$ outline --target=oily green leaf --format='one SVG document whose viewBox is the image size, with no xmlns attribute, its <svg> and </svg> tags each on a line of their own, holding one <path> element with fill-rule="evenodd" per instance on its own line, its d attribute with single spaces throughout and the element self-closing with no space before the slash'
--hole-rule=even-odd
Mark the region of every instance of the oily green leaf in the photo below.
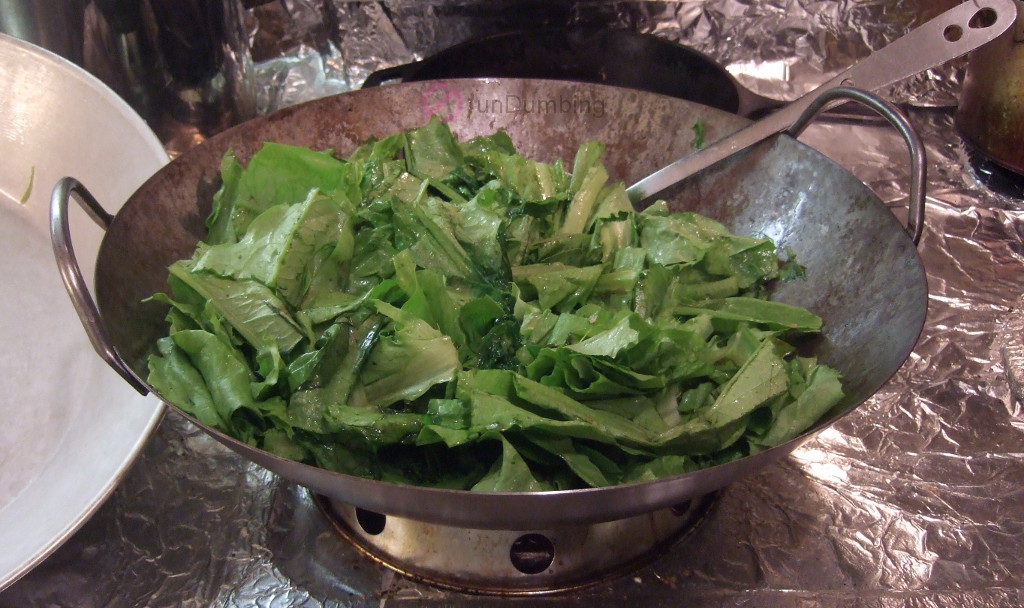
<svg viewBox="0 0 1024 608">
<path fill-rule="evenodd" d="M 685 455 L 670 454 L 658 457 L 648 461 L 636 462 L 623 473 L 622 483 L 632 483 L 652 480 L 685 474 L 697 470 L 699 467 L 693 459 Z"/>
<path fill-rule="evenodd" d="M 326 194 L 337 192 L 349 198 L 358 198 L 358 190 L 350 185 L 356 178 L 347 164 L 334 157 L 330 151 L 314 151 L 307 148 L 268 142 L 255 154 L 244 169 L 236 173 L 232 166 L 224 175 L 225 191 L 220 209 L 216 210 L 214 226 L 218 227 L 224 222 L 230 222 L 231 227 L 223 226 L 219 232 L 227 237 L 234 236 L 239 237 L 246 232 L 251 221 L 269 208 L 280 204 L 291 205 L 304 201 L 314 189 Z M 233 242 L 233 238 L 210 240 L 211 243 Z"/>
<path fill-rule="evenodd" d="M 340 237 L 345 233 L 347 215 L 340 205 L 313 190 L 303 202 L 291 206 L 275 205 L 252 220 L 246 232 L 238 242 L 211 246 L 204 249 L 192 268 L 193 272 L 208 272 L 219 276 L 240 279 L 252 279 L 277 290 L 280 295 L 293 306 L 298 306 L 303 300 L 320 264 L 334 253 Z"/>
<path fill-rule="evenodd" d="M 535 479 L 528 465 L 515 448 L 504 436 L 498 436 L 502 446 L 501 457 L 494 464 L 489 472 L 478 482 L 471 489 L 475 491 L 488 492 L 529 492 L 544 491 L 551 488 Z"/>
<path fill-rule="evenodd" d="M 230 150 L 222 159 L 220 167 L 221 186 L 213 199 L 211 212 L 206 221 L 208 232 L 206 242 L 213 244 L 229 243 L 237 241 L 236 227 L 232 221 L 239 198 L 239 184 L 244 169 Z"/>
<path fill-rule="evenodd" d="M 781 444 L 794 438 L 812 426 L 843 398 L 843 393 L 839 373 L 834 369 L 816 364 L 807 375 L 806 386 L 795 400 L 782 407 L 776 416 L 773 425 L 758 443 L 763 446 L 768 447 Z"/>
<path fill-rule="evenodd" d="M 599 454 L 578 451 L 573 441 L 568 438 L 552 437 L 537 433 L 530 436 L 529 440 L 546 451 L 564 461 L 565 465 L 589 487 L 601 487 L 614 485 L 617 476 L 610 479 L 606 472 L 591 456 Z M 602 464 L 609 468 L 607 460 L 596 459 Z"/>
<path fill-rule="evenodd" d="M 170 337 L 174 345 L 187 355 L 192 364 L 202 377 L 211 398 L 213 406 L 225 426 L 229 429 L 238 429 L 240 424 L 237 415 L 246 412 L 259 415 L 256 402 L 252 393 L 253 376 L 240 353 L 220 340 L 215 335 L 199 330 L 177 332 Z"/>
<path fill-rule="evenodd" d="M 407 145 L 406 152 L 409 171 L 414 174 L 437 179 L 444 178 L 462 163 L 462 151 L 448 127 L 435 117 L 427 124 L 422 127 L 410 130 L 406 135 Z"/>
<path fill-rule="evenodd" d="M 206 302 L 206 307 L 211 311 L 204 313 L 209 317 L 213 312 L 228 323 L 251 344 L 259 350 L 271 347 L 286 351 L 292 348 L 304 337 L 283 300 L 270 288 L 254 280 L 231 280 L 204 273 L 192 272 L 184 262 L 176 262 L 170 266 L 170 271 L 175 278 L 201 296 Z"/>
<path fill-rule="evenodd" d="M 182 349 L 176 346 L 172 338 L 166 336 L 157 342 L 159 356 L 150 356 L 149 361 L 149 382 L 164 399 L 176 404 L 204 424 L 217 428 L 228 426 L 214 405 L 213 399 L 202 375 L 195 367 Z"/>
<path fill-rule="evenodd" d="M 458 353 L 451 339 L 438 331 L 421 319 L 412 317 L 385 303 L 378 303 L 377 308 L 382 314 L 391 318 L 394 323 L 387 329 L 383 330 L 360 375 L 360 382 L 356 389 L 360 392 L 361 400 L 378 407 L 389 405 L 401 400 L 410 401 L 420 397 L 435 385 L 453 380 L 460 365 Z"/>
<path fill-rule="evenodd" d="M 729 381 L 722 388 L 721 393 L 711 406 L 702 412 L 702 416 L 712 424 L 721 425 L 737 420 L 750 413 L 757 407 L 787 390 L 789 385 L 789 380 L 785 362 L 777 355 L 772 341 L 766 341 L 761 343 L 750 357 Z"/>
<path fill-rule="evenodd" d="M 702 314 L 707 315 L 713 319 L 720 320 L 755 323 L 774 330 L 794 330 L 807 333 L 816 333 L 822 329 L 822 319 L 804 308 L 778 302 L 746 297 L 731 297 L 717 300 L 704 301 L 698 306 L 680 306 L 675 309 L 676 314 L 687 316 Z"/>
</svg>

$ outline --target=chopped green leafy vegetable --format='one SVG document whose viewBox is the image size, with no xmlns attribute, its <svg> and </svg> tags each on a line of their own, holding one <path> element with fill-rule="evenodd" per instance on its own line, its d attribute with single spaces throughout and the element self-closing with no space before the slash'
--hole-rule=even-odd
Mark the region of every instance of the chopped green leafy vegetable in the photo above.
<svg viewBox="0 0 1024 608">
<path fill-rule="evenodd" d="M 35 166 L 33 165 L 30 170 L 29 178 L 28 183 L 25 190 L 19 199 L 19 203 L 23 205 L 28 201 L 31 196 L 33 189 L 34 185 L 35 173 Z"/>
<path fill-rule="evenodd" d="M 692 128 L 694 136 L 693 137 L 692 145 L 695 150 L 700 150 L 704 148 L 706 144 L 705 124 L 702 118 L 698 118 L 693 125 Z"/>
<path fill-rule="evenodd" d="M 581 146 L 570 170 L 520 157 L 505 132 L 459 142 L 445 124 L 435 120 L 420 128 L 367 142 L 347 157 L 269 142 L 244 166 L 229 152 L 221 163 L 222 184 L 207 222 L 209 232 L 192 257 L 169 267 L 170 293 L 151 298 L 169 305 L 169 332 L 151 357 L 149 381 L 163 397 L 208 424 L 257 447 L 324 468 L 393 482 L 480 491 L 534 491 L 615 485 L 681 474 L 756 452 L 790 440 L 812 426 L 844 396 L 837 371 L 795 353 L 790 336 L 821 332 L 822 320 L 808 310 L 766 299 L 767 283 L 800 273 L 795 261 L 783 262 L 768 238 L 732 235 L 720 222 L 694 213 L 672 213 L 662 201 L 636 213 L 600 160 L 605 147 L 596 141 Z"/>
</svg>

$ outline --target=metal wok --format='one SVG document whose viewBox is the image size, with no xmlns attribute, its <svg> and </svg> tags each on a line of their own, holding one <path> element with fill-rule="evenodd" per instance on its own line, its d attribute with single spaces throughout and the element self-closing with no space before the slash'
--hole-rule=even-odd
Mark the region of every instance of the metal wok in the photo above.
<svg viewBox="0 0 1024 608">
<path fill-rule="evenodd" d="M 525 530 L 616 520 L 669 507 L 716 490 L 783 457 L 811 436 L 871 397 L 907 359 L 923 326 L 927 305 L 926 278 L 912 239 L 892 212 L 858 179 L 819 153 L 784 134 L 768 139 L 694 176 L 668 200 L 674 208 L 701 211 L 742 234 L 765 234 L 796 253 L 807 269 L 807 280 L 780 284 L 773 297 L 810 308 L 824 319 L 824 333 L 813 345 L 813 353 L 843 373 L 849 395 L 813 429 L 791 442 L 740 460 L 672 478 L 606 488 L 536 493 L 480 493 L 405 486 L 338 474 L 270 455 L 207 427 L 206 431 L 230 448 L 287 479 L 333 499 L 384 514 L 467 528 Z M 597 139 L 607 143 L 605 160 L 611 174 L 629 184 L 693 150 L 693 125 L 701 119 L 710 142 L 749 123 L 745 119 L 681 99 L 599 85 L 537 80 L 452 80 L 401 84 L 346 93 L 287 109 L 228 130 L 182 155 L 148 180 L 113 218 L 93 206 L 93 218 L 109 225 L 97 259 L 96 305 L 76 282 L 73 254 L 60 265 L 98 351 L 129 381 L 145 392 L 146 358 L 166 329 L 164 307 L 142 299 L 166 289 L 167 265 L 191 255 L 196 242 L 205 236 L 204 222 L 219 181 L 220 156 L 230 147 L 244 162 L 266 141 L 278 141 L 347 153 L 367 138 L 422 125 L 431 114 L 443 115 L 460 138 L 506 129 L 523 154 L 543 161 L 570 160 L 581 142 Z M 61 183 L 54 195 L 54 245 L 67 236 L 61 229 L 70 190 L 89 200 L 74 181 Z"/>
</svg>

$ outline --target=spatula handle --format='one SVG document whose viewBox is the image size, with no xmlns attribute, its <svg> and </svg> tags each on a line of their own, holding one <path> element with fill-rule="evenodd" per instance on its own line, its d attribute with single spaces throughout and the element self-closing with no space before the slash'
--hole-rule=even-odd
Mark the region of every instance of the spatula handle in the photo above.
<svg viewBox="0 0 1024 608">
<path fill-rule="evenodd" d="M 964 55 L 999 36 L 1015 23 L 1017 12 L 1015 0 L 968 0 L 930 20 L 821 85 L 817 90 L 822 90 L 841 85 L 875 91 Z"/>
</svg>

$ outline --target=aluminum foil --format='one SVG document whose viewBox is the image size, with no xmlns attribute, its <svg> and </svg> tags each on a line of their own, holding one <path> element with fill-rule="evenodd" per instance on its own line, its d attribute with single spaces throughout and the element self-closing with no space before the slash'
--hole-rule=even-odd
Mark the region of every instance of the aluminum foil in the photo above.
<svg viewBox="0 0 1024 608">
<path fill-rule="evenodd" d="M 799 448 L 791 457 L 723 490 L 703 525 L 665 555 L 636 572 L 577 591 L 543 598 L 499 599 L 454 593 L 411 581 L 365 558 L 335 534 L 305 491 L 235 456 L 173 413 L 167 416 L 115 493 L 83 528 L 39 567 L 0 595 L 0 606 L 445 606 L 514 604 L 781 607 L 1018 607 L 1024 604 L 1024 506 L 1024 202 L 990 192 L 974 175 L 951 122 L 960 69 L 953 64 L 898 86 L 893 95 L 912 106 L 909 114 L 928 150 L 927 224 L 919 250 L 927 268 L 930 297 L 928 320 L 913 355 L 872 400 Z M 260 111 L 355 87 L 372 70 L 421 57 L 474 34 L 542 23 L 596 21 L 648 31 L 693 45 L 732 67 L 751 88 L 783 98 L 812 86 L 942 7 L 891 1 L 774 0 L 654 2 L 592 2 L 560 5 L 502 2 L 331 2 L 284 0 L 249 8 L 251 56 Z M 898 135 L 876 124 L 815 123 L 801 139 L 837 160 L 876 191 L 899 217 L 906 213 L 907 153 Z"/>
<path fill-rule="evenodd" d="M 529 0 L 457 0 L 418 2 L 410 0 L 389 2 L 322 0 L 209 0 L 195 6 L 222 5 L 224 38 L 218 74 L 203 84 L 179 84 L 172 73 L 148 74 L 136 67 L 138 48 L 126 57 L 114 57 L 124 48 L 146 47 L 146 38 L 159 38 L 159 28 L 149 27 L 127 36 L 110 34 L 111 25 L 94 17 L 87 35 L 87 67 L 96 71 L 115 89 L 136 101 L 174 155 L 232 124 L 300 102 L 356 88 L 375 70 L 420 60 L 460 42 L 496 33 L 542 26 L 596 25 L 632 29 L 686 45 L 710 56 L 753 92 L 781 100 L 792 100 L 954 4 L 956 0 L 898 2 L 894 0 L 851 1 L 847 0 L 697 0 L 669 2 L 617 2 L 605 0 L 553 4 Z M 954 106 L 964 72 L 964 62 L 959 59 L 892 86 L 886 96 L 898 102 L 926 106 Z M 181 95 L 199 96 L 202 101 L 185 104 L 193 116 L 182 116 Z M 158 13 L 174 0 L 139 0 Z M 172 55 L 156 59 L 158 66 L 182 61 Z M 162 81 L 158 88 L 139 81 L 147 76 Z"/>
</svg>

